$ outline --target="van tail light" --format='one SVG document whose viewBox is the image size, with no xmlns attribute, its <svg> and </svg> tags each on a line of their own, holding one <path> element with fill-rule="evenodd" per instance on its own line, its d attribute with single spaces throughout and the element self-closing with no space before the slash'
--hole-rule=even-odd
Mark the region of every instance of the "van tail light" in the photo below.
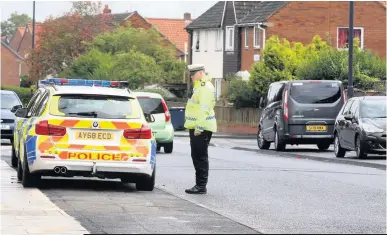
<svg viewBox="0 0 387 235">
<path fill-rule="evenodd" d="M 168 122 L 170 121 L 170 118 L 171 116 L 169 111 L 167 105 L 164 100 L 162 100 L 162 104 L 164 109 L 165 117 L 165 121 Z"/>
<path fill-rule="evenodd" d="M 344 105 L 347 99 L 345 91 L 345 89 L 342 89 L 343 103 Z"/>
<path fill-rule="evenodd" d="M 35 125 L 35 133 L 38 135 L 57 136 L 64 136 L 66 133 L 66 128 L 64 127 L 48 124 L 48 121 L 46 120 L 42 121 L 39 122 L 39 123 Z"/>
<path fill-rule="evenodd" d="M 152 134 L 151 129 L 148 125 L 142 125 L 142 127 L 140 128 L 132 129 L 128 129 L 124 130 L 123 136 L 127 139 L 150 139 L 152 138 Z"/>
<path fill-rule="evenodd" d="M 285 89 L 284 96 L 284 119 L 287 120 L 289 119 L 288 102 L 288 89 Z"/>
</svg>

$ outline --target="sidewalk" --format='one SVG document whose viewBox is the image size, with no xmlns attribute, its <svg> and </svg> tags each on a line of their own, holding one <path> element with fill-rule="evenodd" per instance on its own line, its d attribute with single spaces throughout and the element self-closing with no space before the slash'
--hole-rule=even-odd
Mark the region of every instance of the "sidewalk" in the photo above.
<svg viewBox="0 0 387 235">
<path fill-rule="evenodd" d="M 231 139 L 257 139 L 256 134 L 240 134 L 222 133 L 214 133 L 212 136 L 212 138 L 216 138 Z M 186 129 L 186 131 L 175 131 L 174 134 L 175 137 L 189 137 L 189 133 Z"/>
<path fill-rule="evenodd" d="M 1 216 L 0 225 L 0 235 L 15 235 L 38 234 L 89 234 L 89 232 L 84 228 L 72 217 L 67 214 L 50 201 L 41 191 L 35 188 L 24 189 L 22 185 L 18 183 L 16 171 L 9 166 L 6 162 L 0 160 L 1 188 L 1 203 L 0 212 Z"/>
</svg>

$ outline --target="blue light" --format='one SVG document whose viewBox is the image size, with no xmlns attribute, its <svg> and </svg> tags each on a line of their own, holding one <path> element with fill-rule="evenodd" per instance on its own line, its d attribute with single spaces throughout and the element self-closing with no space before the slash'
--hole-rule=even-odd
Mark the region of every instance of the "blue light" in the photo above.
<svg viewBox="0 0 387 235">
<path fill-rule="evenodd" d="M 77 79 L 73 79 L 53 78 L 48 78 L 50 79 L 41 80 L 39 81 L 39 85 L 53 84 L 57 85 L 78 86 L 88 86 L 109 87 L 123 87 L 128 88 L 129 86 L 129 82 L 125 81 L 119 81 L 99 80 L 95 80 Z"/>
</svg>

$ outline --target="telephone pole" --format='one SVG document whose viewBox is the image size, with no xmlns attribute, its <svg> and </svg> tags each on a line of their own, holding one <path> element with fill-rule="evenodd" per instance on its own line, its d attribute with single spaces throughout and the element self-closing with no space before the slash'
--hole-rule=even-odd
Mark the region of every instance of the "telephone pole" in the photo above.
<svg viewBox="0 0 387 235">
<path fill-rule="evenodd" d="M 353 81 L 353 43 L 354 31 L 353 27 L 354 23 L 354 1 L 350 1 L 349 4 L 349 31 L 348 40 L 349 44 L 348 53 L 348 81 L 347 92 L 348 98 L 352 98 L 354 94 Z"/>
</svg>

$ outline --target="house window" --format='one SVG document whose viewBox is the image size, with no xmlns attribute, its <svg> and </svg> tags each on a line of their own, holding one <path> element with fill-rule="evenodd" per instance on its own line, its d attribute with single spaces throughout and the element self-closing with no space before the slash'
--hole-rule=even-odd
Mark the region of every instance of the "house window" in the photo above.
<svg viewBox="0 0 387 235">
<path fill-rule="evenodd" d="M 248 48 L 248 28 L 246 28 L 244 29 L 245 35 L 245 48 Z"/>
<path fill-rule="evenodd" d="M 261 33 L 260 35 L 261 30 L 257 27 L 254 27 L 254 48 L 258 48 L 259 50 L 261 43 Z"/>
<path fill-rule="evenodd" d="M 205 33 L 205 38 L 204 42 L 205 40 L 204 49 L 206 53 L 208 49 L 208 30 L 206 30 Z"/>
<path fill-rule="evenodd" d="M 216 50 L 222 50 L 222 30 L 220 29 L 219 28 L 216 32 Z"/>
<path fill-rule="evenodd" d="M 234 28 L 233 26 L 230 26 L 226 27 L 226 50 L 229 51 L 233 51 L 234 49 Z"/>
<path fill-rule="evenodd" d="M 198 31 L 197 30 L 196 37 L 195 50 L 198 51 L 200 50 L 200 32 Z"/>
<path fill-rule="evenodd" d="M 349 27 L 338 27 L 337 34 L 337 48 L 340 49 L 348 48 L 349 44 Z M 360 41 L 360 48 L 363 49 L 364 43 L 364 28 L 360 27 L 354 27 L 354 38 L 358 38 Z"/>
</svg>

